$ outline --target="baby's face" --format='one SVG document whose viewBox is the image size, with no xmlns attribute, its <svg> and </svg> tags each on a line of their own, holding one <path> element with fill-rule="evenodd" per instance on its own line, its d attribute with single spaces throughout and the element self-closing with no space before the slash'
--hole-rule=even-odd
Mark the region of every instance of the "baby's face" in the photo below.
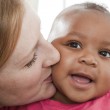
<svg viewBox="0 0 110 110">
<path fill-rule="evenodd" d="M 60 62 L 53 67 L 53 80 L 55 85 L 58 89 L 58 90 L 54 98 L 62 102 L 66 103 L 70 103 L 79 102 L 79 103 L 87 101 L 94 98 L 99 97 L 105 94 L 109 91 L 110 87 L 110 16 L 97 11 L 90 11 L 85 10 L 87 11 L 77 13 L 72 16 L 71 17 L 71 13 L 64 17 L 63 16 L 63 21 L 64 19 L 69 22 L 68 23 L 66 32 L 65 33 L 65 29 L 59 29 L 62 31 L 58 34 L 57 38 L 52 43 L 59 51 L 61 55 L 61 59 Z M 60 24 L 58 24 L 58 27 L 60 27 Z"/>
</svg>

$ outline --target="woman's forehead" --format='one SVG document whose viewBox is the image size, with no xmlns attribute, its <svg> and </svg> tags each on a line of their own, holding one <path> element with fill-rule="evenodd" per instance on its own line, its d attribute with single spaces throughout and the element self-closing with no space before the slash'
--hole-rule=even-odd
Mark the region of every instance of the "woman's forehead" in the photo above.
<svg viewBox="0 0 110 110">
<path fill-rule="evenodd" d="M 29 56 L 29 54 L 30 54 L 35 50 L 33 50 L 37 44 L 39 40 L 40 36 L 40 22 L 39 18 L 34 12 L 28 5 L 27 3 L 25 10 L 27 11 L 25 11 L 22 24 L 21 31 L 17 44 L 13 53 L 11 57 L 12 57 L 13 60 L 16 60 L 17 57 L 17 61 L 14 62 L 22 61 L 20 60 L 27 56 Z"/>
<path fill-rule="evenodd" d="M 25 14 L 26 16 L 30 16 L 30 18 L 36 18 L 38 23 L 40 23 L 40 18 L 39 17 L 35 11 L 28 3 L 27 1 L 24 5 L 25 10 Z"/>
</svg>

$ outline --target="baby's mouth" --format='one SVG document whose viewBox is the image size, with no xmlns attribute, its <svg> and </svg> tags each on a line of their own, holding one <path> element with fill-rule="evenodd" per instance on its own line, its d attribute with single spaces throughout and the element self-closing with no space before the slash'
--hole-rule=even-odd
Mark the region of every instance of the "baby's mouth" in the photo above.
<svg viewBox="0 0 110 110">
<path fill-rule="evenodd" d="M 71 75 L 70 73 L 70 78 L 73 86 L 77 88 L 83 89 L 87 89 L 91 87 L 94 83 L 94 78 L 90 75 L 85 74 L 87 73 L 72 73 Z"/>
<path fill-rule="evenodd" d="M 83 75 L 77 74 L 73 74 L 71 75 L 73 79 L 74 80 L 79 83 L 83 84 L 87 84 L 92 82 L 93 81 L 90 77 Z"/>
</svg>

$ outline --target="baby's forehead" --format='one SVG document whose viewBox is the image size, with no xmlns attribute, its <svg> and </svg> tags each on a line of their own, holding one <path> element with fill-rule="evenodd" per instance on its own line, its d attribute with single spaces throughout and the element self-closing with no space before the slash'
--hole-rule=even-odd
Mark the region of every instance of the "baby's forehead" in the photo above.
<svg viewBox="0 0 110 110">
<path fill-rule="evenodd" d="M 83 10 L 79 8 L 80 9 L 75 9 L 69 10 L 63 13 L 61 13 L 58 17 L 56 26 L 57 24 L 58 26 L 60 22 L 65 23 L 63 24 L 67 24 L 68 21 L 68 24 L 71 24 L 78 21 L 79 22 L 83 20 L 81 19 L 89 21 L 90 20 L 95 20 L 100 21 L 104 20 L 109 22 L 110 20 L 110 13 L 105 13 L 98 10 L 90 9 L 83 9 Z"/>
<path fill-rule="evenodd" d="M 109 27 L 110 21 L 110 15 L 109 11 L 106 10 L 106 8 L 102 7 L 98 5 L 99 6 L 92 4 L 94 5 L 89 4 L 91 5 L 86 7 L 86 5 L 80 5 L 72 6 L 63 10 L 56 18 L 54 21 L 53 26 L 52 24 L 52 28 L 50 32 L 48 40 L 51 42 L 53 40 L 64 34 L 66 34 L 65 31 L 66 33 L 68 29 L 69 30 L 73 27 L 70 25 L 79 24 L 79 25 L 82 24 L 84 22 L 88 23 L 92 21 L 101 21 L 99 22 L 103 21 L 107 23 L 106 24 L 108 23 L 107 27 L 108 25 Z M 97 25 L 97 22 L 93 22 L 96 23 Z M 86 24 L 82 25 L 83 26 Z"/>
<path fill-rule="evenodd" d="M 64 13 L 61 15 L 59 17 L 56 21 L 56 23 L 54 25 L 50 35 L 50 38 L 52 38 L 51 41 L 55 39 L 65 35 L 69 32 L 75 29 L 80 27 L 84 28 L 86 26 L 84 25 L 88 25 L 92 27 L 93 27 L 93 23 L 94 24 L 95 24 L 94 26 L 100 25 L 102 28 L 103 26 L 108 29 L 108 26 L 110 29 L 110 14 L 106 13 L 103 13 L 99 11 L 95 10 L 76 10 L 74 11 L 69 11 L 65 13 Z"/>
</svg>

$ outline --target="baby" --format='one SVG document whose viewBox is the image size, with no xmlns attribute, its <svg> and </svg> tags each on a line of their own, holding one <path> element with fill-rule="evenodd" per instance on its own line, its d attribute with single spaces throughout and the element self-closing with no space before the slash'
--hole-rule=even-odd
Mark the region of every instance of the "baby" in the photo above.
<svg viewBox="0 0 110 110">
<path fill-rule="evenodd" d="M 110 13 L 103 7 L 94 3 L 83 3 L 81 4 L 77 4 L 65 9 L 59 14 L 55 20 L 49 36 L 49 40 L 56 48 L 60 53 L 61 57 L 61 60 L 57 64 L 53 66 L 52 77 L 54 83 L 57 89 L 56 94 L 50 99 L 45 100 L 38 102 L 25 106 L 21 109 L 27 108 L 29 110 L 110 110 L 110 91 L 109 93 L 110 87 Z"/>
<path fill-rule="evenodd" d="M 54 22 L 51 32 L 49 36 L 49 41 L 53 42 L 52 43 L 58 50 L 60 52 L 61 58 L 60 62 L 53 66 L 53 70 L 52 75 L 53 81 L 57 89 L 56 93 L 52 99 L 57 101 L 50 101 L 50 106 L 53 105 L 54 109 L 50 108 L 49 107 L 48 110 L 62 110 L 60 109 L 62 106 L 63 110 L 67 110 L 71 108 L 71 110 L 110 110 L 110 91 L 109 93 L 110 87 L 110 13 L 103 7 L 99 5 L 92 3 L 82 3 L 84 4 L 75 5 L 68 8 L 64 10 L 59 14 Z M 66 103 L 66 105 L 62 105 L 62 103 Z M 47 109 L 43 109 L 43 110 L 47 110 Z M 60 102 L 55 102 L 58 101 Z"/>
</svg>

